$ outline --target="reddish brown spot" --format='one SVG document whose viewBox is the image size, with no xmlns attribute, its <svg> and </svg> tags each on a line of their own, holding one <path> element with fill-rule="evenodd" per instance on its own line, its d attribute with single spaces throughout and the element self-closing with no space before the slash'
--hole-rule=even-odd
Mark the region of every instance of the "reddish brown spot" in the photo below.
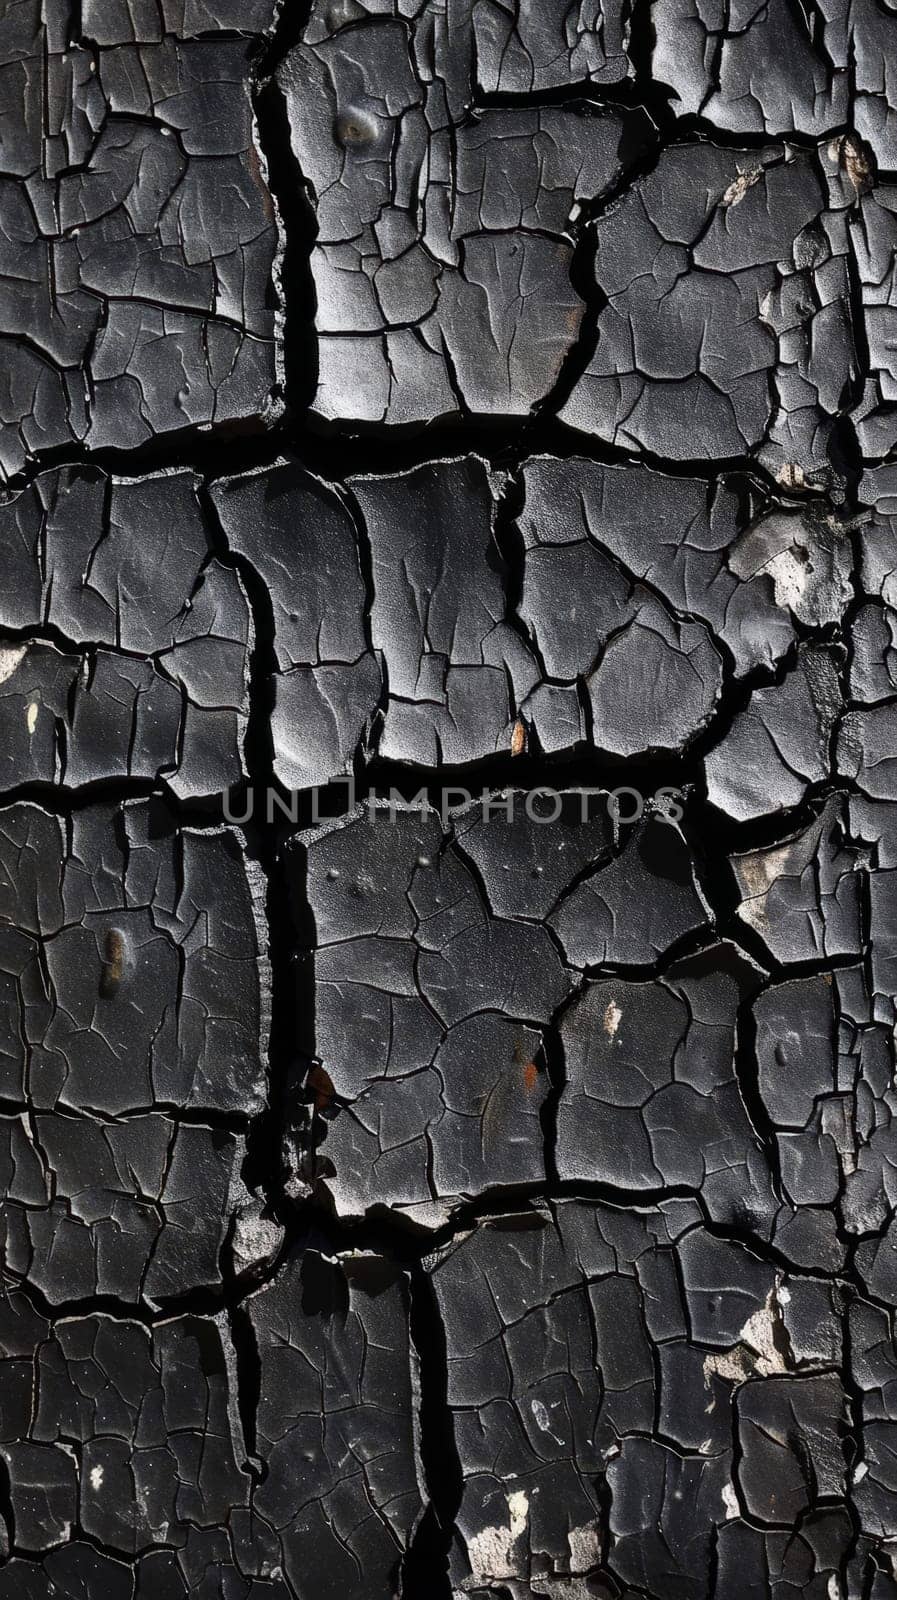
<svg viewBox="0 0 897 1600">
<path fill-rule="evenodd" d="M 246 152 L 246 164 L 250 177 L 258 189 L 262 199 L 262 207 L 266 220 L 273 222 L 275 218 L 273 201 L 262 170 L 258 152 L 252 140 L 250 140 Z"/>
<path fill-rule="evenodd" d="M 125 960 L 125 948 L 123 934 L 117 928 L 111 928 L 106 931 L 103 950 L 103 962 L 100 981 L 100 994 L 109 999 L 116 992 L 123 976 Z"/>
<path fill-rule="evenodd" d="M 531 1092 L 535 1086 L 538 1078 L 538 1066 L 532 1061 L 528 1061 L 524 1067 L 524 1085 L 527 1092 Z"/>
<path fill-rule="evenodd" d="M 518 719 L 515 723 L 512 731 L 511 742 L 511 752 L 512 756 L 517 756 L 523 753 L 525 746 L 525 729 L 523 723 Z"/>
<path fill-rule="evenodd" d="M 314 1065 L 309 1072 L 307 1080 L 307 1087 L 313 1092 L 315 1109 L 319 1112 L 324 1112 L 332 1105 L 335 1095 L 335 1089 L 329 1074 L 322 1066 Z"/>
</svg>

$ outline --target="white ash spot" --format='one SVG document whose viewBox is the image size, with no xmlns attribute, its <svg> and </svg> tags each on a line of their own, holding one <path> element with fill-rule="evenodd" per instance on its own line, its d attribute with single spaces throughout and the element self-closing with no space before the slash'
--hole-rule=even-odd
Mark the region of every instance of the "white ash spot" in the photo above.
<svg viewBox="0 0 897 1600">
<path fill-rule="evenodd" d="M 7 681 L 13 674 L 26 653 L 26 645 L 0 648 L 0 683 Z"/>
<path fill-rule="evenodd" d="M 733 207 L 739 205 L 751 187 L 758 182 L 762 174 L 762 168 L 757 167 L 744 172 L 740 172 L 736 178 L 728 187 L 723 195 L 721 203 L 727 207 Z"/>
<path fill-rule="evenodd" d="M 788 462 L 782 465 L 776 474 L 776 480 L 784 487 L 791 490 L 801 489 L 806 486 L 806 478 L 802 468 L 798 463 Z"/>
<path fill-rule="evenodd" d="M 468 1551 L 472 1572 L 471 1577 L 474 1584 L 488 1583 L 493 1580 L 511 1578 L 517 1574 L 517 1564 L 512 1557 L 513 1547 L 526 1531 L 529 1512 L 528 1495 L 523 1491 L 515 1491 L 507 1496 L 509 1519 L 509 1525 L 484 1528 L 468 1541 Z"/>
<path fill-rule="evenodd" d="M 561 1439 L 552 1431 L 548 1408 L 539 1399 L 533 1399 L 530 1403 L 533 1416 L 538 1427 L 558 1444 L 562 1443 Z"/>
<path fill-rule="evenodd" d="M 612 999 L 605 1009 L 603 1021 L 603 1028 L 608 1037 L 613 1039 L 616 1035 L 623 1014 L 621 1008 Z"/>
<path fill-rule="evenodd" d="M 797 610 L 808 590 L 814 575 L 812 565 L 797 547 L 791 547 L 774 556 L 767 564 L 767 571 L 773 580 L 775 601 L 780 608 Z"/>
<path fill-rule="evenodd" d="M 781 1339 L 781 1305 L 787 1303 L 788 1290 L 783 1291 L 778 1283 L 768 1295 L 765 1305 L 748 1319 L 740 1331 L 737 1342 L 728 1350 L 707 1355 L 703 1364 L 705 1384 L 715 1375 L 732 1382 L 740 1382 L 750 1375 L 767 1376 L 786 1373 L 791 1370 L 785 1351 L 780 1346 L 788 1341 Z M 775 1340 L 779 1332 L 779 1344 Z"/>
<path fill-rule="evenodd" d="M 767 924 L 768 916 L 767 897 L 770 889 L 781 877 L 786 876 L 793 854 L 793 842 L 782 846 L 747 854 L 737 859 L 736 870 L 745 898 L 738 909 L 740 918 L 758 931 L 762 931 Z"/>
<path fill-rule="evenodd" d="M 569 1529 L 567 1536 L 570 1553 L 570 1566 L 572 1574 L 581 1574 L 589 1571 L 601 1561 L 601 1546 L 599 1532 L 593 1524 Z"/>
</svg>

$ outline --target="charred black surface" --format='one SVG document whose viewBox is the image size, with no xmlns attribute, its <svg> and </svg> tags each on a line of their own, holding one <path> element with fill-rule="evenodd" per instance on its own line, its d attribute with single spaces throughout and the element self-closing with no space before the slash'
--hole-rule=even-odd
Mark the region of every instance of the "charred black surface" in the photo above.
<svg viewBox="0 0 897 1600">
<path fill-rule="evenodd" d="M 590 7 L 553 0 L 20 0 L 0 20 L 0 1189 L 0 1600 L 884 1600 L 897 1595 L 897 580 L 897 15 L 891 0 L 602 0 Z"/>
</svg>

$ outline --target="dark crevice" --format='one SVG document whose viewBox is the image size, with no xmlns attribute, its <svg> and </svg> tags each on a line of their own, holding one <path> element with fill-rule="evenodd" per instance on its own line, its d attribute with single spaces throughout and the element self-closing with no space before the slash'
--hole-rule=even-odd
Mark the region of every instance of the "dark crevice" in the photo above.
<svg viewBox="0 0 897 1600">
<path fill-rule="evenodd" d="M 404 1559 L 402 1571 L 402 1600 L 453 1600 L 448 1568 L 450 1543 L 463 1489 L 462 1467 L 457 1454 L 448 1399 L 448 1366 L 445 1334 L 430 1276 L 419 1264 L 411 1268 L 410 1336 L 417 1356 L 420 1387 L 420 1453 L 427 1504 Z"/>
<path fill-rule="evenodd" d="M 265 879 L 265 915 L 268 941 L 267 958 L 270 975 L 270 1010 L 267 1049 L 268 1081 L 268 1109 L 254 1122 L 249 1135 L 245 1177 L 249 1187 L 262 1190 L 273 1215 L 281 1219 L 284 1170 L 282 1146 L 287 1107 L 296 1072 L 295 1009 L 296 952 L 298 936 L 280 858 L 278 829 L 266 824 L 267 796 L 275 787 L 271 730 L 277 674 L 274 613 L 270 594 L 249 561 L 230 552 L 207 489 L 200 490 L 200 497 L 222 559 L 231 563 L 239 573 L 250 601 L 256 635 L 250 665 L 250 707 L 244 749 L 249 780 L 243 791 L 232 797 L 231 815 L 243 815 L 251 801 L 252 817 L 244 829 L 250 858 L 259 864 Z"/>
<path fill-rule="evenodd" d="M 599 464 L 646 466 L 671 477 L 708 479 L 735 473 L 746 474 L 769 500 L 800 506 L 824 497 L 824 490 L 788 490 L 760 461 L 745 455 L 710 457 L 696 452 L 693 457 L 667 458 L 645 447 L 635 450 L 577 430 L 544 411 L 517 419 L 472 413 L 467 420 L 450 419 L 428 425 L 394 425 L 384 432 L 371 425 L 334 425 L 310 412 L 297 419 L 286 417 L 267 428 L 200 430 L 191 433 L 161 435 L 144 445 L 127 450 L 70 446 L 49 449 L 34 456 L 27 470 L 9 476 L 6 492 L 17 493 L 41 473 L 54 468 L 84 466 L 128 477 L 185 467 L 207 477 L 235 474 L 269 466 L 286 456 L 337 486 L 348 476 L 387 475 L 413 470 L 417 466 L 474 453 L 501 467 L 532 453 L 568 459 L 577 455 Z M 581 332 L 577 360 L 584 370 L 589 353 L 585 334 Z M 558 380 L 573 388 L 573 367 Z M 561 404 L 556 391 L 552 406 Z M 590 298 L 595 286 L 589 278 Z"/>
<path fill-rule="evenodd" d="M 275 32 L 256 65 L 254 99 L 260 144 L 267 169 L 268 184 L 278 211 L 282 234 L 280 258 L 274 273 L 279 282 L 282 307 L 282 361 L 287 417 L 303 414 L 317 388 L 317 346 L 314 334 L 315 300 L 310 260 L 317 229 L 312 197 L 293 156 L 286 101 L 275 77 L 276 68 L 301 38 L 311 9 L 311 0 L 284 4 Z"/>
</svg>

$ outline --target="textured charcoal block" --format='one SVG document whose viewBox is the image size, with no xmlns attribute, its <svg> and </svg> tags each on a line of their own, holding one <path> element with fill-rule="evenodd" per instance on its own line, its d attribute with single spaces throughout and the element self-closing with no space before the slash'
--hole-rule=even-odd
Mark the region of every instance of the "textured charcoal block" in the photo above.
<svg viewBox="0 0 897 1600">
<path fill-rule="evenodd" d="M 252 38 L 224 35 L 237 9 L 215 21 L 213 5 L 147 5 L 73 5 L 22 0 L 0 18 L 0 64 L 7 112 L 0 140 L 0 338 L 5 376 L 0 408 L 0 470 L 14 474 L 35 454 L 74 445 L 134 449 L 172 431 L 263 422 L 272 410 L 277 373 L 272 269 L 278 245 L 277 226 L 255 135 L 249 85 Z M 270 19 L 271 6 L 255 6 L 249 35 Z"/>
<path fill-rule="evenodd" d="M 265 1057 L 269 996 L 260 912 L 261 883 L 232 830 L 181 830 L 159 804 L 135 803 L 81 809 L 66 822 L 29 803 L 0 811 L 0 940 L 3 952 L 2 1149 L 5 1193 L 4 1258 L 7 1268 L 55 1304 L 101 1294 L 128 1301 L 165 1299 L 221 1284 L 222 1256 L 236 1211 L 250 1200 L 242 1180 L 246 1129 L 268 1104 Z"/>
<path fill-rule="evenodd" d="M 0 771 L 5 792 L 30 783 L 77 788 L 99 780 L 164 780 L 179 799 L 218 797 L 245 778 L 244 748 L 253 626 L 246 592 L 237 573 L 216 556 L 198 497 L 199 479 L 188 470 L 127 480 L 91 470 L 65 469 L 40 475 L 30 488 L 0 500 L 0 538 L 12 564 L 13 580 L 0 601 Z"/>
<path fill-rule="evenodd" d="M 278 70 L 296 165 L 314 195 L 317 232 L 311 263 L 317 304 L 319 383 L 314 409 L 336 427 L 348 423 L 420 424 L 459 413 L 524 415 L 548 397 L 576 340 L 585 306 L 571 279 L 573 224 L 580 214 L 612 194 L 632 160 L 634 128 L 649 136 L 647 121 L 621 110 L 570 98 L 560 105 L 469 109 L 481 82 L 487 94 L 518 94 L 628 76 L 623 7 L 611 5 L 606 36 L 597 36 L 586 18 L 557 17 L 555 4 L 523 6 L 515 18 L 504 6 L 450 4 L 404 9 L 314 4 L 301 39 Z"/>
<path fill-rule="evenodd" d="M 12 0 L 0 22 L 0 1600 L 893 1600 L 897 1592 L 897 92 L 897 0 L 235 0 Z"/>
</svg>

